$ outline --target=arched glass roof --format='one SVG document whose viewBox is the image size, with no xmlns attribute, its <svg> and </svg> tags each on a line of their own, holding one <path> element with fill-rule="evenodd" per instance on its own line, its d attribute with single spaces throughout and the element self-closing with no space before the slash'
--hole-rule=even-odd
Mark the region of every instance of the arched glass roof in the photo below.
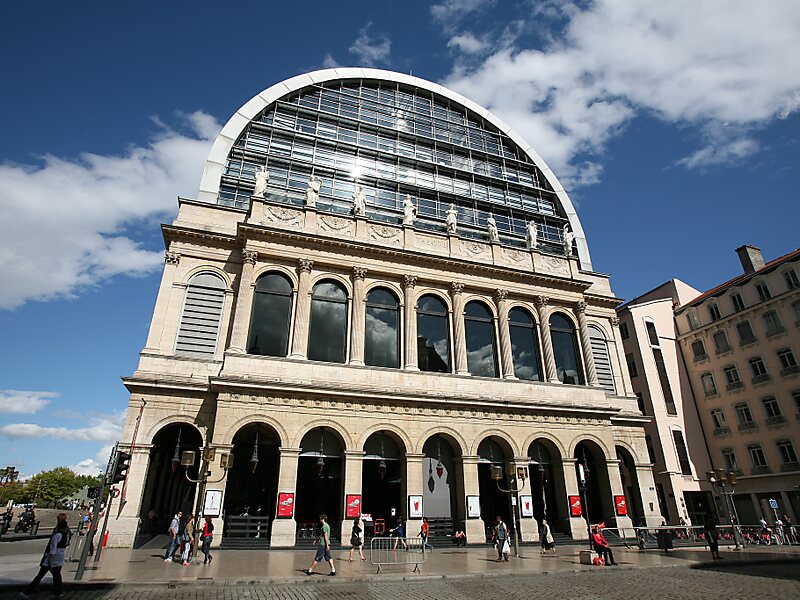
<svg viewBox="0 0 800 600">
<path fill-rule="evenodd" d="M 318 210 L 344 214 L 351 211 L 353 193 L 360 187 L 365 193 L 368 217 L 395 223 L 402 217 L 402 201 L 409 195 L 419 211 L 415 227 L 441 231 L 450 204 L 457 208 L 459 236 L 485 238 L 488 217 L 495 219 L 502 243 L 524 246 L 527 222 L 536 221 L 540 250 L 563 254 L 563 231 L 565 224 L 573 231 L 582 268 L 592 270 L 582 226 L 565 191 L 542 159 L 504 123 L 484 109 L 452 91 L 419 78 L 376 69 L 327 69 L 292 78 L 269 88 L 244 105 L 226 125 L 213 146 L 203 174 L 198 199 L 246 209 L 255 184 L 255 172 L 265 166 L 269 174 L 267 201 L 302 205 L 308 183 L 313 176 L 321 181 Z"/>
</svg>

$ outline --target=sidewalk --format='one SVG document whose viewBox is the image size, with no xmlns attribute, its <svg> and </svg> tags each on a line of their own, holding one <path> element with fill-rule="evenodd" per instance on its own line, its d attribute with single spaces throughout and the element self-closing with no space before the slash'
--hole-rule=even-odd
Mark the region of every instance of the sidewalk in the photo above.
<svg viewBox="0 0 800 600">
<path fill-rule="evenodd" d="M 384 566 L 384 574 L 376 575 L 377 567 L 369 563 L 369 552 L 365 552 L 368 561 L 347 562 L 348 551 L 334 550 L 333 555 L 337 570 L 336 580 L 362 580 L 448 578 L 579 571 L 593 571 L 713 565 L 718 566 L 767 561 L 800 561 L 800 547 L 779 546 L 752 547 L 738 553 L 722 547 L 724 561 L 710 561 L 710 553 L 705 548 L 677 549 L 665 554 L 656 550 L 641 551 L 637 549 L 614 548 L 614 555 L 620 567 L 597 567 L 579 564 L 578 552 L 585 546 L 563 546 L 558 549 L 558 555 L 540 555 L 539 547 L 524 547 L 522 559 L 511 558 L 509 563 L 495 563 L 496 553 L 490 548 L 459 549 L 444 547 L 427 555 L 420 573 L 412 573 L 413 566 Z M 195 564 L 185 567 L 178 563 L 167 563 L 162 560 L 163 553 L 152 550 L 106 549 L 97 570 L 91 557 L 83 579 L 84 584 L 118 585 L 233 585 L 251 583 L 279 583 L 328 580 L 328 564 L 319 564 L 315 576 L 306 576 L 303 572 L 313 560 L 313 551 L 215 551 L 212 565 Z M 0 585 L 16 585 L 28 582 L 35 573 L 42 552 L 39 548 L 35 554 L 20 554 L 0 557 Z M 70 563 L 64 566 L 64 582 L 73 582 L 78 563 Z"/>
</svg>

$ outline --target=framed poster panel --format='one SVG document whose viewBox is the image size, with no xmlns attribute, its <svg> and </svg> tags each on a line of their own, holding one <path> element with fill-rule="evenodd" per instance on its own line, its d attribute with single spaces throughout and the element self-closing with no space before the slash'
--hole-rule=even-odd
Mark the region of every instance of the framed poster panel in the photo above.
<svg viewBox="0 0 800 600">
<path fill-rule="evenodd" d="M 346 506 L 345 517 L 348 519 L 352 519 L 360 517 L 361 513 L 361 495 L 355 494 L 347 494 L 346 497 Z"/>
<path fill-rule="evenodd" d="M 409 519 L 423 519 L 423 499 L 421 495 L 409 495 L 408 498 L 409 505 L 408 514 Z"/>
<path fill-rule="evenodd" d="M 570 513 L 570 517 L 578 517 L 582 516 L 582 505 L 581 500 L 579 495 L 569 495 L 568 497 Z"/>
<path fill-rule="evenodd" d="M 221 515 L 222 503 L 222 491 L 210 489 L 205 492 L 202 516 L 218 517 Z"/>
<path fill-rule="evenodd" d="M 480 500 L 479 496 L 467 496 L 467 518 L 480 518 L 481 514 L 480 505 Z"/>
<path fill-rule="evenodd" d="M 526 518 L 532 518 L 533 516 L 532 496 L 528 495 L 520 496 L 520 511 L 521 517 Z"/>
<path fill-rule="evenodd" d="M 295 493 L 282 492 L 278 494 L 277 518 L 292 518 L 294 513 L 294 503 Z"/>
<path fill-rule="evenodd" d="M 628 512 L 627 503 L 626 499 L 624 495 L 615 495 L 614 498 L 615 507 L 617 516 L 627 516 Z"/>
</svg>

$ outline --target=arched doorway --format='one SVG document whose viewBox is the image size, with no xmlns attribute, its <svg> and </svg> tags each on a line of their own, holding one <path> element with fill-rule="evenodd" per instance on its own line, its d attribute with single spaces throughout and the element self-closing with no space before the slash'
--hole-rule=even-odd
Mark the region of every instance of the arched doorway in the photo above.
<svg viewBox="0 0 800 600">
<path fill-rule="evenodd" d="M 185 516 L 194 511 L 195 503 L 195 484 L 187 480 L 185 471 L 180 465 L 180 458 L 183 451 L 190 450 L 198 452 L 203 444 L 201 435 L 195 426 L 186 423 L 174 423 L 163 428 L 154 436 L 150 456 L 141 505 L 139 534 L 135 546 L 140 546 L 159 534 L 165 536 L 172 516 L 180 510 Z M 190 478 L 197 479 L 199 467 L 196 465 L 187 471 Z"/>
<path fill-rule="evenodd" d="M 507 471 L 507 463 L 513 456 L 513 451 L 505 440 L 496 436 L 490 436 L 481 441 L 478 448 L 478 473 L 481 517 L 486 527 L 488 540 L 490 528 L 494 526 L 496 517 L 500 516 L 507 525 L 513 529 L 516 525 L 511 518 L 510 495 L 499 490 L 499 486 L 508 490 Z M 491 466 L 501 466 L 503 470 L 503 477 L 498 483 L 491 478 Z"/>
<path fill-rule="evenodd" d="M 226 520 L 225 524 L 224 543 L 229 543 L 235 538 L 247 538 L 258 539 L 265 544 L 269 539 L 269 529 L 275 516 L 275 508 L 280 459 L 279 454 L 280 438 L 276 431 L 268 425 L 261 423 L 252 423 L 242 428 L 234 435 L 232 452 L 234 456 L 233 468 L 227 474 L 224 508 Z"/>
<path fill-rule="evenodd" d="M 553 442 L 544 438 L 540 438 L 531 443 L 528 450 L 531 491 L 534 517 L 540 528 L 542 520 L 546 518 L 553 531 L 566 533 L 570 531 L 568 523 L 568 501 L 566 491 L 562 458 L 560 453 Z"/>
<path fill-rule="evenodd" d="M 456 526 L 464 531 L 465 512 L 463 482 L 463 468 L 459 446 L 455 440 L 446 434 L 435 434 L 426 440 L 423 446 L 424 455 L 422 468 L 423 490 L 423 515 L 429 521 L 431 541 L 452 534 Z"/>
<path fill-rule="evenodd" d="M 341 530 L 343 483 L 343 466 L 344 442 L 334 429 L 327 427 L 317 427 L 306 433 L 300 442 L 301 451 L 298 461 L 295 516 L 298 526 L 298 539 L 313 538 L 320 514 L 326 514 L 331 528 L 331 536 L 335 539 L 339 539 Z"/>
<path fill-rule="evenodd" d="M 369 436 L 364 445 L 365 454 L 362 465 L 362 512 L 371 515 L 377 532 L 386 531 L 395 526 L 398 518 L 405 518 L 405 449 L 402 441 L 389 431 L 378 431 Z"/>
<path fill-rule="evenodd" d="M 583 507 L 584 518 L 588 517 L 590 523 L 613 522 L 614 516 L 612 497 L 607 468 L 603 451 L 596 443 L 589 440 L 583 440 L 576 446 L 574 454 L 576 461 L 575 475 L 578 480 Z M 583 467 L 586 484 L 581 486 L 580 468 Z"/>
<path fill-rule="evenodd" d="M 635 526 L 642 526 L 646 525 L 643 504 L 634 459 L 628 450 L 623 447 L 617 446 L 616 451 L 617 457 L 620 461 L 620 471 L 622 483 L 627 505 L 628 515 Z"/>
</svg>

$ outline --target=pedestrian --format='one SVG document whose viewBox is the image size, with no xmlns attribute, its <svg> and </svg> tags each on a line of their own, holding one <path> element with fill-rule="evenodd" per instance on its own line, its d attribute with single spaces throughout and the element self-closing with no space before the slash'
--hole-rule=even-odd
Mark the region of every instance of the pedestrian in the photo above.
<svg viewBox="0 0 800 600">
<path fill-rule="evenodd" d="M 349 557 L 349 562 L 353 562 L 353 555 L 355 550 L 357 550 L 360 558 L 362 561 L 366 560 L 363 553 L 363 527 L 360 518 L 356 516 L 353 520 L 353 522 L 350 542 L 351 546 Z"/>
<path fill-rule="evenodd" d="M 707 518 L 704 527 L 705 537 L 714 560 L 718 560 L 723 559 L 719 553 L 719 533 L 716 527 L 716 524 L 712 518 Z"/>
<path fill-rule="evenodd" d="M 407 550 L 407 545 L 405 539 L 405 532 L 402 517 L 398 517 L 396 527 L 390 531 L 391 535 L 396 538 L 394 546 L 395 551 L 398 547 L 398 545 L 402 545 L 403 549 Z"/>
<path fill-rule="evenodd" d="M 319 516 L 320 534 L 315 557 L 311 565 L 306 571 L 306 575 L 312 575 L 314 567 L 324 559 L 329 563 L 331 570 L 328 576 L 335 576 L 336 572 L 333 560 L 330 553 L 330 526 L 326 523 L 327 515 L 322 514 Z"/>
<path fill-rule="evenodd" d="M 210 564 L 213 558 L 210 554 L 210 549 L 213 538 L 214 525 L 210 516 L 206 516 L 201 531 L 201 551 L 205 556 L 203 565 Z"/>
<path fill-rule="evenodd" d="M 181 558 L 183 566 L 189 566 L 190 564 L 188 560 L 192 548 L 194 537 L 194 516 L 190 513 L 184 526 L 184 530 L 182 538 L 183 548 L 182 556 Z"/>
<path fill-rule="evenodd" d="M 599 526 L 600 525 L 594 525 L 592 529 L 592 540 L 595 550 L 604 563 L 609 565 L 616 566 L 617 564 L 614 559 L 612 551 L 609 544 L 603 535 Z"/>
<path fill-rule="evenodd" d="M 777 543 L 781 545 L 785 543 L 784 530 L 784 525 L 780 518 L 776 518 L 774 525 L 774 532 Z"/>
<path fill-rule="evenodd" d="M 422 541 L 423 549 L 433 550 L 432 545 L 428 543 L 429 533 L 429 524 L 427 518 L 423 518 L 419 534 L 418 534 Z"/>
<path fill-rule="evenodd" d="M 502 520 L 500 516 L 497 516 L 494 536 L 498 553 L 497 562 L 509 561 L 510 547 L 508 539 L 508 529 L 506 525 Z"/>
<path fill-rule="evenodd" d="M 466 547 L 466 542 L 467 540 L 463 525 L 460 524 L 455 530 L 453 536 L 453 543 L 458 547 Z"/>
<path fill-rule="evenodd" d="M 549 525 L 545 519 L 543 519 L 541 528 L 540 532 L 541 546 L 541 554 L 545 554 L 547 550 L 552 550 L 554 555 L 556 554 L 554 539 Z"/>
<path fill-rule="evenodd" d="M 57 518 L 57 524 L 49 539 L 40 563 L 40 571 L 20 595 L 26 599 L 34 594 L 45 574 L 50 570 L 53 580 L 53 593 L 56 598 L 61 597 L 62 578 L 61 573 L 65 558 L 65 551 L 70 539 L 71 532 L 68 526 L 66 513 L 58 513 Z"/>
<path fill-rule="evenodd" d="M 669 550 L 673 548 L 673 544 L 672 535 L 667 525 L 665 520 L 663 520 L 657 533 L 658 545 L 659 549 L 663 549 L 666 554 Z"/>
<path fill-rule="evenodd" d="M 787 539 L 787 544 L 796 544 L 797 542 L 796 529 L 788 515 L 784 514 L 783 517 L 783 521 L 785 528 Z"/>
<path fill-rule="evenodd" d="M 178 511 L 174 516 L 171 522 L 168 530 L 169 538 L 169 542 L 163 560 L 166 562 L 173 560 L 173 557 L 180 544 L 179 534 L 180 526 L 180 521 L 182 517 L 181 511 Z"/>
</svg>

